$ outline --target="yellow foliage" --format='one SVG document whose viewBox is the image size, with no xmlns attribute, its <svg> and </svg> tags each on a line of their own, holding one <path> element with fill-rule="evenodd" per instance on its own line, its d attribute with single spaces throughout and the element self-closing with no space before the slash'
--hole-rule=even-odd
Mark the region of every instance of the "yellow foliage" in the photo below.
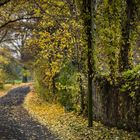
<svg viewBox="0 0 140 140">
<path fill-rule="evenodd" d="M 133 140 L 131 139 L 139 140 L 139 137 L 134 133 L 129 133 L 125 131 L 116 129 L 117 128 L 108 128 L 104 126 L 100 123 L 94 122 L 93 124 L 93 128 L 88 128 L 87 125 L 87 120 L 82 117 L 77 115 L 72 112 L 65 112 L 64 108 L 60 105 L 58 103 L 54 104 L 47 103 L 42 100 L 38 97 L 36 93 L 30 92 L 25 99 L 24 104 L 24 106 L 32 116 L 36 118 L 41 124 L 45 125 L 62 140 Z"/>
</svg>

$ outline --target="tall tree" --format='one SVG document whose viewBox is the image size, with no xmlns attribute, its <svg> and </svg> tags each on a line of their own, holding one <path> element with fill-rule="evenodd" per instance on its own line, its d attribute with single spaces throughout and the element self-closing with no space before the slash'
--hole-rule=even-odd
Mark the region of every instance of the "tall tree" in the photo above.
<svg viewBox="0 0 140 140">
<path fill-rule="evenodd" d="M 92 96 L 93 92 L 92 87 L 92 83 L 95 67 L 94 67 L 95 65 L 93 56 L 94 46 L 93 36 L 94 26 L 93 19 L 95 18 L 93 18 L 95 10 L 95 0 L 83 0 L 83 16 L 85 17 L 83 17 L 85 29 L 86 35 L 87 51 L 87 57 L 88 73 L 87 71 L 88 77 L 88 126 L 91 127 L 92 127 L 93 123 L 93 109 L 92 111 L 93 103 L 93 98 Z"/>
<path fill-rule="evenodd" d="M 122 25 L 122 43 L 120 49 L 119 67 L 120 72 L 125 71 L 123 70 L 127 70 L 131 68 L 131 61 L 129 56 L 130 56 L 131 47 L 130 44 L 130 36 L 132 29 L 133 31 L 135 26 L 136 28 L 135 22 L 136 24 L 135 20 L 136 12 L 137 7 L 136 9 L 136 0 L 126 0 L 126 7 L 125 14 L 125 18 L 121 19 L 123 20 Z"/>
</svg>

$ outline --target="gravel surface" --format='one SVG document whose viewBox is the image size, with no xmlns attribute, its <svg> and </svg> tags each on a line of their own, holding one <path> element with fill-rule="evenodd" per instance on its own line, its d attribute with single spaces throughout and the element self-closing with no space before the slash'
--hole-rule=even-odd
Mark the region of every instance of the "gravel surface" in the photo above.
<svg viewBox="0 0 140 140">
<path fill-rule="evenodd" d="M 58 138 L 53 134 L 50 131 L 47 127 L 43 126 L 38 122 L 34 120 L 22 106 L 23 101 L 25 96 L 27 95 L 30 90 L 29 86 L 23 86 L 11 90 L 4 96 L 0 98 L 0 140 L 58 140 Z"/>
</svg>

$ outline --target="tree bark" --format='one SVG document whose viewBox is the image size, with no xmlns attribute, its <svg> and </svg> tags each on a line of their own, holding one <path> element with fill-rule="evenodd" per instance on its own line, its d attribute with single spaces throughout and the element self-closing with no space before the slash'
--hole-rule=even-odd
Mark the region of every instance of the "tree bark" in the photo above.
<svg viewBox="0 0 140 140">
<path fill-rule="evenodd" d="M 135 7 L 135 5 L 134 0 L 126 0 L 126 20 L 122 19 L 123 20 L 124 20 L 122 27 L 122 44 L 120 48 L 119 66 L 119 71 L 121 72 L 127 70 L 131 68 L 131 63 L 130 59 L 129 54 L 131 50 L 130 41 L 130 35 L 131 31 L 134 26 L 133 24 L 134 24 Z"/>
<path fill-rule="evenodd" d="M 83 12 L 84 18 L 83 16 L 84 22 L 85 30 L 87 38 L 86 37 L 87 47 L 87 57 L 88 73 L 87 71 L 88 75 L 88 127 L 92 127 L 93 125 L 93 100 L 92 96 L 93 92 L 92 88 L 93 72 L 94 65 L 93 52 L 94 48 L 93 41 L 93 32 L 94 28 L 93 25 L 94 27 L 93 20 L 93 14 L 95 10 L 95 0 L 83 0 Z"/>
</svg>

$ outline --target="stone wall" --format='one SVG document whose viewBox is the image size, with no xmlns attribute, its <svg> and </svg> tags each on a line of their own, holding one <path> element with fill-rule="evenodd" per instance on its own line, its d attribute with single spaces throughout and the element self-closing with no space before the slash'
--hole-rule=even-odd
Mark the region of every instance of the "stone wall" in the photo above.
<svg viewBox="0 0 140 140">
<path fill-rule="evenodd" d="M 111 87 L 109 83 L 104 79 L 101 79 L 93 83 L 93 114 L 94 120 L 100 121 L 105 124 L 109 126 L 116 126 L 120 128 L 131 130 L 133 130 L 140 131 L 140 89 L 137 90 L 137 94 L 134 100 L 132 97 L 130 97 L 129 93 L 122 93 L 120 92 L 118 87 Z M 102 82 L 103 84 L 100 83 Z"/>
</svg>

